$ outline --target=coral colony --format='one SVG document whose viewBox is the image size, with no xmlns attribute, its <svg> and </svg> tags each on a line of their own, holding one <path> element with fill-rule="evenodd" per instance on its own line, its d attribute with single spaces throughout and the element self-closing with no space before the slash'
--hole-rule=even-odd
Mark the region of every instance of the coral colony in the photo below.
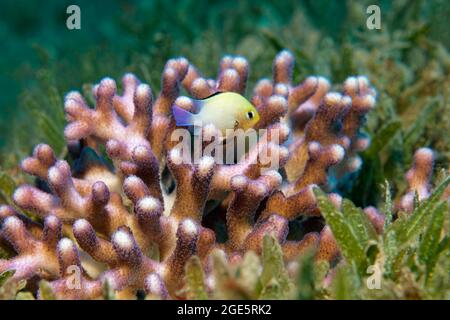
<svg viewBox="0 0 450 320">
<path fill-rule="evenodd" d="M 362 161 L 357 153 L 369 147 L 369 138 L 360 132 L 365 117 L 375 106 L 376 94 L 366 77 L 350 77 L 344 82 L 342 93 L 330 92 L 330 83 L 324 78 L 311 76 L 298 85 L 291 83 L 294 59 L 289 51 L 281 51 L 273 62 L 273 78 L 260 80 L 253 90 L 251 100 L 261 117 L 254 129 L 263 132 L 256 143 L 249 145 L 245 156 L 228 165 L 215 160 L 216 143 L 213 152 L 200 154 L 196 161 L 190 161 L 178 140 L 171 137 L 176 128 L 171 108 L 174 103 L 189 111 L 193 106 L 191 98 L 180 96 L 181 86 L 195 99 L 205 98 L 219 91 L 229 91 L 245 94 L 249 67 L 245 58 L 227 56 L 222 59 L 217 79 L 206 79 L 184 58 L 168 60 L 162 75 L 162 91 L 155 99 L 149 86 L 142 83 L 131 73 L 122 78 L 122 95 L 118 93 L 114 79 L 105 78 L 94 88 L 95 108 L 90 107 L 79 92 L 70 92 L 64 97 L 68 124 L 64 132 L 70 152 L 76 158 L 71 169 L 67 161 L 57 159 L 51 147 L 42 143 L 35 147 L 33 155 L 21 163 L 22 170 L 38 179 L 36 185 L 21 185 L 14 193 L 13 200 L 17 208 L 2 206 L 0 210 L 2 238 L 17 255 L 0 261 L 0 272 L 15 270 L 13 279 L 47 280 L 49 288 L 58 299 L 101 299 L 106 284 L 116 292 L 117 298 L 128 299 L 135 298 L 138 292 L 164 299 L 186 298 L 184 288 L 186 264 L 194 255 L 203 268 L 208 292 L 213 291 L 215 284 L 212 276 L 212 257 L 219 255 L 231 265 L 240 263 L 248 250 L 261 255 L 264 236 L 271 235 L 280 243 L 287 270 L 294 269 L 300 255 L 310 249 L 315 249 L 315 259 L 333 262 L 340 257 L 340 252 L 331 230 L 321 217 L 314 190 L 319 187 L 326 191 L 334 206 L 339 207 L 342 199 L 333 189 L 328 178 L 343 179 L 360 168 Z M 407 173 L 408 191 L 397 205 L 398 210 L 412 211 L 415 192 L 421 200 L 429 197 L 429 181 L 433 163 L 433 151 L 424 148 L 416 151 L 413 168 Z M 315 225 L 299 239 L 289 237 L 291 223 L 304 217 L 315 217 Z M 378 233 L 383 231 L 384 215 L 372 206 L 364 211 Z M 217 131 L 213 125 L 201 127 L 203 151 L 216 139 Z M 80 278 L 77 286 L 70 280 L 77 271 Z M 111 163 L 101 158 L 105 151 Z M 268 155 L 263 162 L 260 153 Z M 216 228 L 221 220 L 223 228 Z M 36 296 L 43 295 L 40 288 Z"/>
</svg>

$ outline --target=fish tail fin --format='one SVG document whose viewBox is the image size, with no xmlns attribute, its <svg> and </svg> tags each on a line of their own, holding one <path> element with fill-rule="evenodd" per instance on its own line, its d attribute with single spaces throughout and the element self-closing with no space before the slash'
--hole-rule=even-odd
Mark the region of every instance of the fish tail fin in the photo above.
<svg viewBox="0 0 450 320">
<path fill-rule="evenodd" d="M 173 113 L 177 126 L 189 126 L 193 124 L 194 114 L 176 105 L 173 105 L 172 109 Z"/>
</svg>

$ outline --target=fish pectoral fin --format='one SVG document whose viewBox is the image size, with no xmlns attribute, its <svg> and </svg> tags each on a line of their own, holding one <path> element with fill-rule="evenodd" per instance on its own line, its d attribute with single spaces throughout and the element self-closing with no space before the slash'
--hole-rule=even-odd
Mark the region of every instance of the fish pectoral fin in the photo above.
<svg viewBox="0 0 450 320">
<path fill-rule="evenodd" d="M 177 126 L 189 126 L 193 124 L 193 122 L 194 114 L 176 105 L 173 105 L 172 110 L 176 123 Z"/>
</svg>

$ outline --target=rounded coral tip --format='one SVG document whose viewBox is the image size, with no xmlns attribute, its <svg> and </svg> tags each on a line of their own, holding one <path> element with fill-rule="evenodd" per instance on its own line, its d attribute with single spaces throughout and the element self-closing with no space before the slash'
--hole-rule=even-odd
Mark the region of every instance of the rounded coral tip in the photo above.
<svg viewBox="0 0 450 320">
<path fill-rule="evenodd" d="M 147 211 L 147 212 L 154 211 L 158 210 L 160 207 L 161 206 L 159 200 L 155 198 L 150 196 L 147 196 L 143 198 L 139 200 L 139 201 L 137 204 L 138 210 Z"/>
<path fill-rule="evenodd" d="M 198 228 L 195 222 L 190 219 L 185 219 L 181 224 L 181 226 L 180 226 L 184 233 L 191 235 L 194 235 L 198 233 Z"/>
<path fill-rule="evenodd" d="M 89 222 L 85 219 L 77 219 L 73 225 L 73 227 L 75 232 L 85 232 L 90 230 L 91 228 L 91 226 Z"/>
<path fill-rule="evenodd" d="M 159 276 L 155 274 L 151 274 L 146 278 L 145 283 L 146 289 L 150 292 L 156 294 L 160 294 L 161 292 L 161 288 L 162 282 Z"/>
<path fill-rule="evenodd" d="M 209 172 L 211 171 L 215 164 L 215 161 L 213 157 L 209 156 L 205 156 L 200 159 L 198 166 L 199 171 L 201 175 L 205 175 Z"/>
<path fill-rule="evenodd" d="M 324 100 L 325 104 L 329 106 L 333 106 L 337 104 L 341 101 L 342 97 L 342 95 L 338 93 L 334 92 L 330 92 L 325 95 Z"/>
<path fill-rule="evenodd" d="M 17 230 L 21 228 L 23 228 L 23 222 L 18 218 L 14 216 L 10 216 L 6 218 L 3 223 L 3 228 L 5 228 L 11 231 Z"/>
<path fill-rule="evenodd" d="M 433 162 L 434 160 L 434 153 L 431 149 L 427 148 L 421 148 L 416 151 L 414 156 L 415 160 L 419 165 L 424 164 L 429 164 Z"/>
<path fill-rule="evenodd" d="M 248 67 L 248 63 L 246 59 L 244 57 L 238 56 L 239 57 L 235 57 L 233 61 L 233 66 L 238 69 L 243 69 Z"/>
<path fill-rule="evenodd" d="M 119 230 L 115 232 L 112 237 L 112 241 L 118 246 L 124 249 L 132 249 L 134 246 L 134 242 L 132 238 L 126 231 L 122 230 Z"/>
<path fill-rule="evenodd" d="M 16 189 L 13 195 L 13 199 L 16 204 L 20 206 L 25 205 L 30 199 L 32 195 L 31 187 L 24 185 L 26 186 L 22 186 Z"/>
<path fill-rule="evenodd" d="M 331 147 L 331 153 L 333 160 L 333 162 L 339 162 L 343 159 L 345 155 L 345 151 L 343 147 L 339 145 L 336 144 Z"/>
<path fill-rule="evenodd" d="M 63 253 L 66 252 L 70 251 L 73 249 L 73 245 L 74 245 L 72 241 L 71 240 L 67 238 L 64 238 L 60 240 L 58 244 L 58 250 Z"/>
</svg>

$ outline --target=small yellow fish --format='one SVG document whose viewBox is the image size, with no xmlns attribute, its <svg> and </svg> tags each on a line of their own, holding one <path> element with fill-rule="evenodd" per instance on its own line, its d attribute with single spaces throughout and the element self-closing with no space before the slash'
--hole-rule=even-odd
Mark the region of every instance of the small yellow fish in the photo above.
<svg viewBox="0 0 450 320">
<path fill-rule="evenodd" d="M 197 113 L 192 113 L 176 105 L 173 105 L 173 113 L 177 126 L 190 126 L 197 125 L 204 126 L 208 124 L 212 124 L 221 131 L 225 137 L 227 133 L 227 129 L 235 130 L 240 128 L 246 130 L 253 127 L 259 121 L 260 117 L 255 107 L 245 98 L 241 95 L 233 92 L 219 92 L 201 100 L 193 100 Z"/>
</svg>

